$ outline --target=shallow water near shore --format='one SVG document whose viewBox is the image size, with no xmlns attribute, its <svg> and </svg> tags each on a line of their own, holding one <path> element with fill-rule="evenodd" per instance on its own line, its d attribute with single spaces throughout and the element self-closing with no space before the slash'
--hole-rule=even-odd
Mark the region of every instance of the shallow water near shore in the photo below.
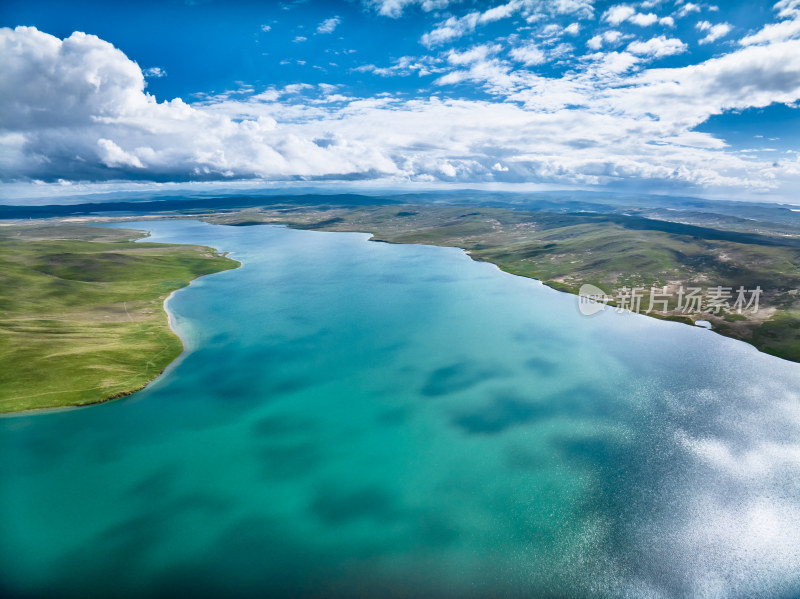
<svg viewBox="0 0 800 599">
<path fill-rule="evenodd" d="M 188 352 L 149 388 L 119 401 L 83 409 L 0 419 L 0 596 L 165 596 L 446 597 L 745 597 L 791 597 L 800 594 L 800 365 L 770 357 L 745 344 L 693 327 L 608 310 L 593 317 L 581 317 L 574 297 L 472 260 L 458 249 L 370 243 L 366 234 L 310 232 L 269 226 L 225 227 L 185 220 L 120 224 L 153 232 L 148 241 L 204 244 L 232 253 L 244 266 L 198 280 L 169 299 L 168 306 Z"/>
</svg>

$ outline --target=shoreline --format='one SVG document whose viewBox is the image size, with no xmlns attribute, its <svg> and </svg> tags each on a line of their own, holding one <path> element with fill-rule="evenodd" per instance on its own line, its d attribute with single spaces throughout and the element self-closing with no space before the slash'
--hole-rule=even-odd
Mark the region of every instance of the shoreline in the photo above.
<svg viewBox="0 0 800 599">
<path fill-rule="evenodd" d="M 644 312 L 633 312 L 629 310 L 624 310 L 624 313 L 633 314 L 665 322 L 670 322 L 702 330 L 706 330 L 719 336 L 724 338 L 743 343 L 753 348 L 760 353 L 792 364 L 800 364 L 800 361 L 794 360 L 788 358 L 764 351 L 757 345 L 748 340 L 739 338 L 731 335 L 726 335 L 714 328 L 712 323 L 708 327 L 696 324 L 698 322 L 708 322 L 702 314 L 698 320 L 694 321 L 687 316 L 680 316 L 669 314 L 652 314 Z M 533 280 L 538 282 L 544 286 L 555 291 L 579 298 L 580 296 L 572 291 L 554 286 L 543 280 L 512 272 L 506 270 L 494 262 L 474 257 L 466 250 L 460 247 L 473 261 L 492 264 L 504 273 L 514 276 L 518 276 L 529 280 Z M 454 246 L 433 246 L 436 247 L 456 247 Z M 606 307 L 613 309 L 613 304 Z"/>
<path fill-rule="evenodd" d="M 626 312 L 665 322 L 671 322 L 709 331 L 719 336 L 746 344 L 765 355 L 794 364 L 800 364 L 800 361 L 794 360 L 764 351 L 757 345 L 748 340 L 724 334 L 712 326 L 708 328 L 695 322 L 706 322 L 706 318 L 701 313 L 697 321 L 693 320 L 687 316 L 638 312 L 632 312 L 626 309 Z M 347 231 L 363 233 L 372 236 L 366 241 L 398 245 L 427 245 L 433 247 L 452 247 L 460 250 L 472 260 L 476 262 L 491 264 L 504 273 L 512 276 L 516 276 L 535 281 L 552 290 L 579 298 L 579 294 L 561 286 L 552 285 L 541 279 L 509 271 L 496 262 L 476 256 L 468 249 L 454 245 L 442 245 L 425 243 L 397 242 L 379 238 L 375 233 L 364 231 Z M 260 224 L 269 225 L 286 226 L 300 230 L 309 230 L 323 232 L 346 232 L 344 231 L 332 231 L 324 229 L 310 229 L 306 227 L 296 227 L 292 225 L 265 222 Z"/>
<path fill-rule="evenodd" d="M 491 264 L 500 271 L 508 275 L 520 277 L 530 281 L 534 281 L 556 292 L 567 294 L 577 299 L 579 294 L 560 284 L 554 285 L 547 281 L 508 270 L 496 262 L 474 255 L 471 250 L 457 245 L 450 245 L 420 242 L 393 241 L 379 237 L 375 232 L 355 229 L 350 230 L 322 229 L 314 228 L 307 225 L 285 222 L 261 222 L 249 220 L 246 226 L 252 226 L 263 225 L 289 228 L 304 231 L 311 231 L 323 233 L 359 233 L 370 237 L 365 241 L 395 245 L 419 245 L 432 247 L 451 248 L 458 249 L 475 262 Z M 778 355 L 764 351 L 756 344 L 746 339 L 724 334 L 715 327 L 708 328 L 695 323 L 707 320 L 704 314 L 698 314 L 697 322 L 686 315 L 634 312 L 626 309 L 627 313 L 650 318 L 660 321 L 674 323 L 688 326 L 694 329 L 707 330 L 721 337 L 746 344 L 761 354 L 793 364 L 800 364 L 800 361 L 794 360 Z M 227 226 L 241 226 L 236 223 L 221 223 L 212 222 L 208 224 L 217 224 Z M 199 219 L 205 218 L 201 215 Z M 614 309 L 613 305 L 609 308 Z"/>
<path fill-rule="evenodd" d="M 121 391 L 102 399 L 86 403 L 53 407 L 44 407 L 25 410 L 0 413 L 0 418 L 5 418 L 21 416 L 26 416 L 75 410 L 96 406 L 124 399 L 149 387 L 160 378 L 171 367 L 178 364 L 187 353 L 185 341 L 177 331 L 173 325 L 172 315 L 166 305 L 176 292 L 190 287 L 193 282 L 201 277 L 211 275 L 202 275 L 192 280 L 188 285 L 172 291 L 162 302 L 162 310 L 166 314 L 168 327 L 173 335 L 180 341 L 182 349 L 179 355 L 171 361 L 149 381 L 135 389 Z"/>
<path fill-rule="evenodd" d="M 243 266 L 242 262 L 230 257 L 231 252 L 221 252 L 216 248 L 210 248 L 222 255 L 236 262 L 237 266 L 227 269 L 194 277 L 185 285 L 171 291 L 161 302 L 162 313 L 166 315 L 168 328 L 173 336 L 180 342 L 181 350 L 179 354 L 169 362 L 149 380 L 136 388 L 123 390 L 98 400 L 84 403 L 51 407 L 45 407 L 0 413 L 0 418 L 6 418 L 44 414 L 75 410 L 106 404 L 126 398 L 150 387 L 171 369 L 178 365 L 192 349 L 176 327 L 174 317 L 167 304 L 177 292 L 188 289 L 196 280 L 231 270 L 235 270 Z M 151 236 L 151 232 L 145 231 L 146 235 L 134 241 L 148 241 Z M 192 245 L 190 244 L 175 244 L 179 245 Z"/>
<path fill-rule="evenodd" d="M 702 330 L 706 330 L 724 338 L 743 343 L 753 348 L 761 354 L 793 364 L 800 364 L 800 361 L 793 360 L 764 351 L 753 343 L 747 340 L 724 334 L 712 326 L 704 326 L 696 323 L 701 322 L 707 322 L 703 316 L 695 321 L 687 316 L 682 317 L 670 314 L 651 314 L 644 312 L 633 312 L 628 309 L 623 312 L 666 322 L 670 322 Z M 579 298 L 579 294 L 573 292 L 567 289 L 559 288 L 551 285 L 547 282 L 537 278 L 511 272 L 494 262 L 473 256 L 470 251 L 459 247 L 468 256 L 474 261 L 491 264 L 506 274 L 520 277 L 538 282 L 551 290 Z M 432 246 L 436 247 L 457 247 L 455 246 Z M 613 309 L 613 304 L 606 307 Z M 373 240 L 390 243 L 383 240 Z"/>
</svg>

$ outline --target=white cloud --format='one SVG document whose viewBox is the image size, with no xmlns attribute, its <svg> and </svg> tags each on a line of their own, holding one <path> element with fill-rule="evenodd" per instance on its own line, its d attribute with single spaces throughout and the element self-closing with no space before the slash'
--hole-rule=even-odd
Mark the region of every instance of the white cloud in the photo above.
<svg viewBox="0 0 800 599">
<path fill-rule="evenodd" d="M 571 23 L 571 24 L 564 28 L 564 33 L 566 33 L 572 35 L 577 35 L 580 31 L 580 24 L 576 22 L 575 23 Z"/>
<path fill-rule="evenodd" d="M 457 170 L 453 165 L 448 162 L 444 162 L 439 165 L 438 169 L 441 173 L 447 177 L 457 177 Z"/>
<path fill-rule="evenodd" d="M 644 42 L 638 41 L 630 43 L 627 47 L 628 52 L 638 55 L 651 57 L 655 58 L 679 54 L 685 52 L 688 46 L 678 38 L 667 38 L 662 35 Z"/>
<path fill-rule="evenodd" d="M 122 112 L 133 112 L 145 105 L 150 99 L 146 94 L 131 95 L 130 89 L 144 90 L 144 76 L 138 66 L 117 49 L 98 38 L 77 32 L 63 41 L 32 28 L 19 27 L 15 30 L 0 28 L 0 57 L 3 75 L 0 79 L 0 96 L 3 109 L 0 113 L 0 126 L 13 131 L 20 127 L 62 126 L 74 123 L 85 124 L 95 118 L 103 118 Z"/>
<path fill-rule="evenodd" d="M 308 38 L 303 36 L 296 36 L 293 40 L 294 43 L 301 43 L 307 41 Z"/>
<path fill-rule="evenodd" d="M 598 50 L 605 44 L 613 44 L 620 40 L 623 37 L 621 32 L 615 30 L 611 30 L 594 36 L 587 41 L 587 46 L 592 49 Z"/>
<path fill-rule="evenodd" d="M 769 47 L 754 46 L 694 65 L 673 69 L 655 69 L 644 72 L 629 82 L 631 87 L 625 90 L 610 90 L 606 95 L 606 101 L 616 104 L 618 109 L 638 114 L 650 113 L 659 115 L 661 122 L 688 128 L 703 122 L 708 116 L 728 110 L 738 110 L 748 107 L 763 107 L 775 102 L 790 103 L 800 98 L 800 64 L 794 58 L 800 50 L 800 42 L 792 41 L 773 45 Z"/>
<path fill-rule="evenodd" d="M 340 17 L 336 16 L 324 20 L 320 23 L 316 29 L 317 33 L 324 34 L 328 34 L 333 32 L 340 23 L 341 21 Z"/>
<path fill-rule="evenodd" d="M 398 76 L 405 77 L 416 73 L 421 76 L 442 72 L 447 69 L 440 66 L 436 66 L 432 57 L 423 57 L 403 56 L 395 61 L 393 65 L 388 67 L 379 67 L 373 64 L 362 65 L 353 69 L 355 72 L 369 72 L 384 77 Z"/>
<path fill-rule="evenodd" d="M 482 12 L 475 11 L 461 17 L 451 17 L 439 24 L 430 32 L 424 34 L 420 40 L 425 46 L 432 47 L 473 32 L 478 26 L 500 20 L 510 16 L 520 9 L 522 5 L 520 0 L 513 0 L 507 3 L 497 6 Z"/>
<path fill-rule="evenodd" d="M 127 166 L 141 169 L 145 167 L 136 155 L 126 152 L 110 139 L 100 138 L 97 143 L 100 149 L 98 157 L 102 163 L 109 167 L 123 167 Z"/>
<path fill-rule="evenodd" d="M 660 19 L 659 18 L 659 23 L 667 27 L 674 27 L 675 25 L 674 17 L 668 16 Z"/>
<path fill-rule="evenodd" d="M 542 28 L 540 32 L 540 37 L 544 37 L 553 38 L 558 37 L 563 34 L 564 30 L 559 24 L 551 23 Z"/>
<path fill-rule="evenodd" d="M 298 94 L 306 90 L 313 89 L 313 85 L 305 83 L 299 83 L 295 84 L 290 84 L 285 86 L 282 91 L 282 95 Z"/>
<path fill-rule="evenodd" d="M 594 5 L 595 0 L 521 0 L 522 4 L 521 12 L 528 23 L 537 23 L 550 17 L 554 17 L 568 15 L 578 19 L 594 19 Z"/>
<path fill-rule="evenodd" d="M 595 69 L 593 74 L 598 80 L 609 79 L 616 79 L 619 75 L 628 71 L 638 63 L 640 62 L 640 58 L 628 52 L 620 52 L 615 51 L 605 53 L 599 52 L 595 54 L 586 56 L 585 60 L 594 62 Z"/>
<path fill-rule="evenodd" d="M 728 23 L 722 23 L 713 25 L 708 21 L 701 21 L 694 26 L 700 31 L 706 31 L 708 32 L 706 36 L 700 40 L 699 44 L 704 44 L 711 43 L 727 35 L 732 30 L 732 26 Z"/>
<path fill-rule="evenodd" d="M 451 0 L 362 0 L 364 5 L 374 9 L 381 15 L 393 18 L 399 18 L 407 7 L 416 5 L 420 7 L 423 11 L 427 12 L 446 8 L 451 2 Z"/>
<path fill-rule="evenodd" d="M 466 81 L 472 81 L 483 85 L 486 90 L 497 95 L 503 95 L 514 89 L 520 80 L 520 76 L 511 74 L 509 65 L 495 58 L 488 59 L 476 59 L 469 62 L 467 69 L 452 71 L 440 77 L 434 81 L 435 85 L 441 86 L 457 84 Z"/>
<path fill-rule="evenodd" d="M 188 179 L 192 178 L 324 176 L 337 173 L 396 172 L 396 164 L 373 147 L 352 142 L 342 147 L 323 147 L 288 130 L 277 131 L 276 120 L 267 114 L 252 115 L 243 103 L 224 99 L 212 103 L 237 107 L 230 115 L 187 105 L 179 99 L 160 103 L 144 92 L 144 78 L 138 66 L 110 44 L 94 36 L 76 33 L 63 41 L 30 27 L 13 30 L 0 28 L 0 64 L 4 77 L 0 79 L 0 129 L 9 133 L 0 138 L 0 178 L 65 179 L 117 179 L 143 172 L 150 178 Z M 304 83 L 286 92 L 308 91 Z"/>
<path fill-rule="evenodd" d="M 800 37 L 800 19 L 785 21 L 775 24 L 771 24 L 766 26 L 756 33 L 741 39 L 739 43 L 743 45 L 747 45 L 776 43 L 782 41 L 794 39 Z"/>
<path fill-rule="evenodd" d="M 637 25 L 642 26 L 648 26 L 653 24 L 658 21 L 658 17 L 653 13 L 649 13 L 645 14 L 641 13 L 637 13 L 629 18 L 629 21 Z"/>
<path fill-rule="evenodd" d="M 161 78 L 167 76 L 167 72 L 160 67 L 152 67 L 148 68 L 142 70 L 143 74 L 146 78 Z"/>
<path fill-rule="evenodd" d="M 546 59 L 544 52 L 538 48 L 535 44 L 530 43 L 526 45 L 514 48 L 510 51 L 510 55 L 516 60 L 522 63 L 526 66 L 532 66 L 544 63 Z"/>
<path fill-rule="evenodd" d="M 676 13 L 676 17 L 682 18 L 693 12 L 700 12 L 701 9 L 700 6 L 691 2 L 687 2 L 687 3 L 681 6 Z"/>
<path fill-rule="evenodd" d="M 448 53 L 447 58 L 448 62 L 455 65 L 463 65 L 486 60 L 488 56 L 495 54 L 502 48 L 498 45 L 482 44 L 471 48 L 463 52 L 459 52 L 452 50 Z"/>
<path fill-rule="evenodd" d="M 540 21 L 548 16 L 569 15 L 575 18 L 591 18 L 593 14 L 593 0 L 511 0 L 503 4 L 498 5 L 483 11 L 473 11 L 460 17 L 452 16 L 436 25 L 434 29 L 424 34 L 420 40 L 422 44 L 428 47 L 434 47 L 472 33 L 480 26 L 519 14 L 531 24 Z M 573 34 L 578 32 L 579 24 L 575 23 L 563 29 L 566 33 Z"/>
<path fill-rule="evenodd" d="M 364 112 L 352 105 L 344 112 L 353 119 L 332 116 L 323 124 L 349 130 L 342 138 L 361 134 L 362 127 L 381 132 L 381 147 L 392 146 L 385 152 L 394 157 L 398 148 L 406 157 L 397 164 L 414 178 L 441 177 L 443 160 L 453 167 L 460 181 L 492 172 L 493 176 L 566 183 L 601 184 L 617 180 L 642 179 L 674 184 L 765 189 L 776 185 L 773 165 L 723 152 L 724 144 L 710 135 L 690 130 L 711 115 L 749 104 L 800 96 L 800 66 L 790 66 L 785 57 L 797 48 L 777 48 L 774 61 L 766 54 L 743 53 L 680 69 L 657 69 L 630 76 L 625 75 L 637 59 L 628 51 L 597 55 L 590 70 L 571 78 L 552 79 L 512 70 L 510 66 L 480 51 L 472 54 L 468 69 L 455 71 L 437 80 L 441 86 L 469 80 L 485 86 L 486 90 L 526 104 L 524 109 L 503 103 L 431 100 L 406 102 L 390 101 Z M 679 48 L 681 41 L 658 40 L 648 47 L 652 54 Z M 429 147 L 425 152 L 408 154 L 406 147 Z M 497 171 L 493 167 L 498 163 L 514 166 L 507 171 Z M 499 153 L 483 154 L 486 146 L 497 148 Z M 752 81 L 753 71 L 759 72 L 764 81 Z M 577 111 L 566 106 L 582 106 Z"/>
<path fill-rule="evenodd" d="M 260 27 L 261 31 L 266 33 L 267 32 L 271 31 L 272 27 L 270 25 L 266 24 L 262 24 Z"/>
<path fill-rule="evenodd" d="M 761 30 L 742 39 L 739 43 L 745 45 L 772 43 L 793 39 L 800 37 L 800 0 L 781 0 L 774 5 L 773 9 L 778 12 L 778 17 L 785 20 L 778 23 L 771 24 L 764 26 Z"/>
<path fill-rule="evenodd" d="M 587 41 L 586 45 L 591 49 L 598 50 L 602 47 L 603 43 L 603 39 L 602 35 L 595 35 Z"/>
<path fill-rule="evenodd" d="M 773 9 L 777 11 L 779 18 L 796 18 L 800 17 L 800 0 L 780 0 L 774 5 Z"/>
<path fill-rule="evenodd" d="M 554 60 L 561 59 L 568 59 L 574 56 L 575 52 L 575 49 L 573 45 L 569 43 L 560 43 L 549 51 L 549 57 Z"/>
<path fill-rule="evenodd" d="M 606 11 L 603 15 L 603 20 L 614 26 L 618 25 L 627 20 L 637 12 L 633 7 L 626 5 L 616 5 L 606 10 Z"/>
<path fill-rule="evenodd" d="M 624 22 L 630 22 L 639 26 L 648 26 L 653 24 L 658 21 L 657 15 L 653 13 L 638 13 L 631 5 L 615 5 L 606 10 L 603 15 L 602 20 L 613 26 L 617 26 Z"/>
</svg>

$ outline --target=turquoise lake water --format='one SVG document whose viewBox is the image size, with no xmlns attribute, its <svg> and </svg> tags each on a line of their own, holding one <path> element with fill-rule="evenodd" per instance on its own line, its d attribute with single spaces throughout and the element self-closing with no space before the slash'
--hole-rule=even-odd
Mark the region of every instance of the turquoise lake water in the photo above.
<svg viewBox="0 0 800 599">
<path fill-rule="evenodd" d="M 309 232 L 268 226 L 224 227 L 186 220 L 123 225 L 152 231 L 154 241 L 203 244 L 232 252 L 244 267 L 200 279 L 174 295 L 167 304 L 188 351 L 158 381 L 130 398 L 89 408 L 0 418 L 0 596 L 545 597 L 789 597 L 800 595 L 800 367 L 699 328 L 607 311 L 592 317 L 579 315 L 576 298 L 472 260 L 458 249 L 368 242 L 365 234 Z"/>
</svg>

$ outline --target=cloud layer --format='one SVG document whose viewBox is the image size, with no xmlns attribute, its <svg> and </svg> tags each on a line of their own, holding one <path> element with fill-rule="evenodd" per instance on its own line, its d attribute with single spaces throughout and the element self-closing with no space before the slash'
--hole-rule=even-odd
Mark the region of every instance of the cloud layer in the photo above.
<svg viewBox="0 0 800 599">
<path fill-rule="evenodd" d="M 140 67 L 106 41 L 78 32 L 63 40 L 32 28 L 0 29 L 0 176 L 4 180 L 223 180 L 253 178 L 273 180 L 390 179 L 394 181 L 519 182 L 590 185 L 651 185 L 691 189 L 773 189 L 794 184 L 800 177 L 800 165 L 795 154 L 778 162 L 729 150 L 721 140 L 693 129 L 713 115 L 776 103 L 796 103 L 800 98 L 800 47 L 797 4 L 786 0 L 775 6 L 779 22 L 749 33 L 727 53 L 687 67 L 657 68 L 653 61 L 686 53 L 687 42 L 663 32 L 674 26 L 674 19 L 621 4 L 595 15 L 589 2 L 566 0 L 546 8 L 576 20 L 568 26 L 547 26 L 538 41 L 515 36 L 458 50 L 440 46 L 479 27 L 516 15 L 536 23 L 535 3 L 514 1 L 442 20 L 420 40 L 434 50 L 424 56 L 400 58 L 393 66 L 364 65 L 362 72 L 385 76 L 435 75 L 434 90 L 450 91 L 466 84 L 483 90 L 486 99 L 465 99 L 449 93 L 412 98 L 390 94 L 354 98 L 340 85 L 325 84 L 270 87 L 258 93 L 224 94 L 189 104 L 180 99 L 160 102 L 146 91 L 145 75 Z M 609 28 L 588 40 L 586 54 L 578 55 L 568 40 L 582 29 L 579 21 L 591 18 L 613 27 L 625 22 L 650 31 L 639 38 Z M 398 18 L 409 5 L 432 11 L 446 3 L 373 2 L 377 13 Z M 560 60 L 568 52 L 577 66 L 557 77 L 539 75 L 538 65 Z M 732 26 L 703 19 L 695 27 L 704 40 L 729 35 Z M 320 33 L 332 32 L 342 20 L 335 16 L 318 25 Z M 687 2 L 674 16 L 696 12 Z M 162 70 L 149 68 L 146 76 L 158 77 Z"/>
</svg>

